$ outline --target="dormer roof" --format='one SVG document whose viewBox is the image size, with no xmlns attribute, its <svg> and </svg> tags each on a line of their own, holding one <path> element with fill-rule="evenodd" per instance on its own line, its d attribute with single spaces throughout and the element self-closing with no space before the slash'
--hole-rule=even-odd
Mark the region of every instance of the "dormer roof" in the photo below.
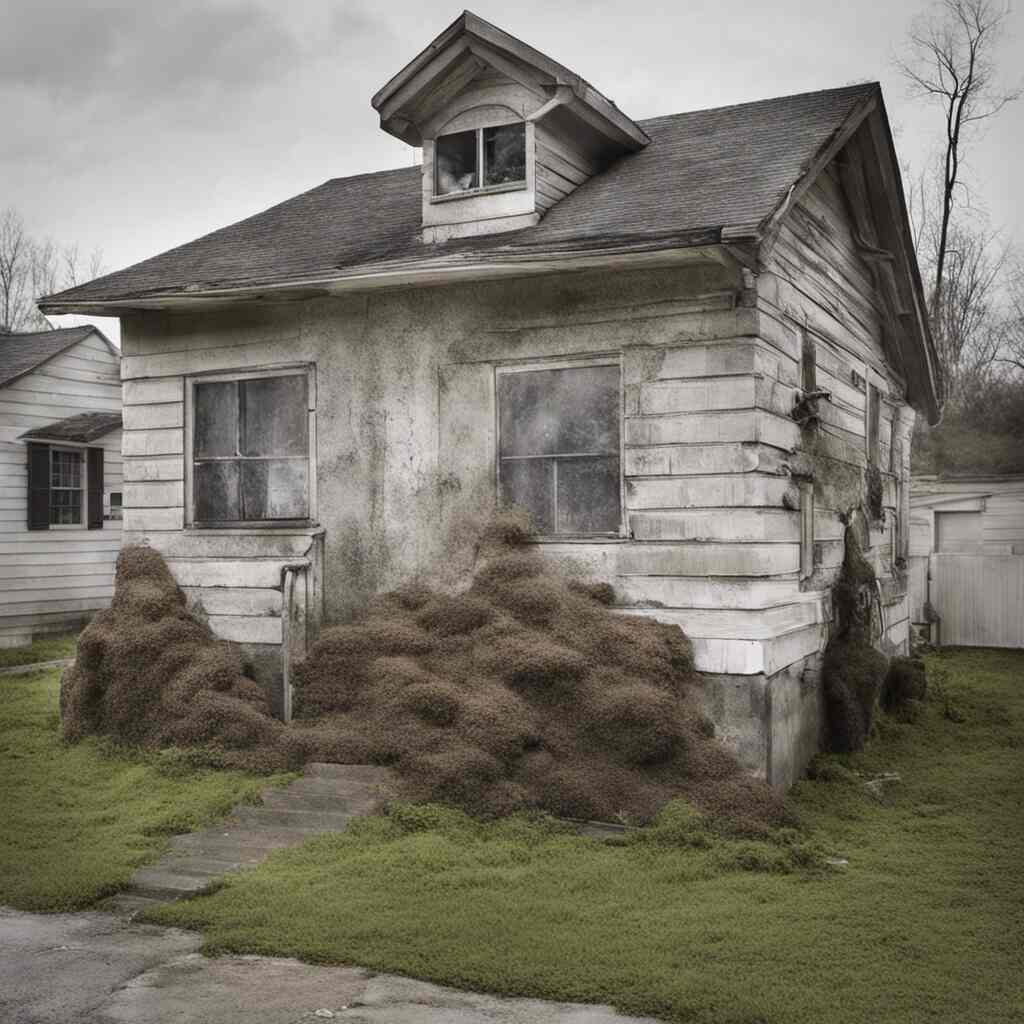
<svg viewBox="0 0 1024 1024">
<path fill-rule="evenodd" d="M 606 140 L 609 147 L 621 152 L 635 152 L 650 141 L 643 129 L 578 74 L 470 11 L 465 11 L 372 97 L 371 104 L 379 114 L 383 130 L 415 147 L 423 144 L 421 126 L 432 111 L 449 100 L 485 69 L 495 70 L 548 98 L 532 118 L 538 121 L 557 110 L 562 118 L 567 115 Z"/>
</svg>

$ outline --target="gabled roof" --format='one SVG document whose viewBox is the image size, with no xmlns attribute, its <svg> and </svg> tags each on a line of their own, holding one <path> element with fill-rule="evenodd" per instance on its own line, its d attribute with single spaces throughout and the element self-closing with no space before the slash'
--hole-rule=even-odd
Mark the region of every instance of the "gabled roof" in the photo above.
<svg viewBox="0 0 1024 1024">
<path fill-rule="evenodd" d="M 20 435 L 21 439 L 72 442 L 88 444 L 122 427 L 122 413 L 109 411 L 80 413 L 41 427 L 34 428 Z"/>
<path fill-rule="evenodd" d="M 94 333 L 99 335 L 112 351 L 116 351 L 102 332 L 91 324 L 84 326 L 29 333 L 0 333 L 0 387 L 6 386 L 26 374 L 38 369 L 41 365 L 75 345 Z"/>
<path fill-rule="evenodd" d="M 380 116 L 382 129 L 413 146 L 423 145 L 417 122 L 425 107 L 441 97 L 452 95 L 471 80 L 478 70 L 486 66 L 496 67 L 514 79 L 538 90 L 569 110 L 584 126 L 588 125 L 622 149 L 635 151 L 648 143 L 648 135 L 610 100 L 577 74 L 546 55 L 470 11 L 465 11 L 373 96 L 371 103 Z M 560 89 L 563 95 L 555 99 Z"/>
<path fill-rule="evenodd" d="M 129 309 L 164 306 L 176 298 L 246 298 L 284 289 L 316 293 L 351 282 L 363 288 L 381 282 L 395 283 L 397 274 L 439 280 L 447 273 L 482 267 L 528 273 L 531 262 L 577 254 L 614 254 L 713 245 L 734 234 L 749 234 L 772 218 L 794 185 L 851 118 L 860 117 L 880 92 L 875 82 L 639 121 L 651 142 L 639 151 L 624 156 L 563 199 L 535 226 L 503 234 L 428 244 L 421 242 L 421 169 L 415 167 L 335 179 L 259 214 L 136 265 L 42 300 L 39 306 L 49 313 L 90 311 L 117 315 Z"/>
</svg>

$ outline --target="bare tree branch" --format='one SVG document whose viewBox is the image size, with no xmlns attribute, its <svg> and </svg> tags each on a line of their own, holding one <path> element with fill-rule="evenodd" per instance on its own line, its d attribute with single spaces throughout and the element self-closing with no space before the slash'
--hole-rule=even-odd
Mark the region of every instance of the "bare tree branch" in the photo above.
<svg viewBox="0 0 1024 1024">
<path fill-rule="evenodd" d="M 910 85 L 912 93 L 938 102 L 943 110 L 944 143 L 941 158 L 941 205 L 934 241 L 934 255 L 929 303 L 933 319 L 939 317 L 946 283 L 947 255 L 957 189 L 962 186 L 961 169 L 970 130 L 979 123 L 995 116 L 1007 105 L 1022 96 L 1022 87 L 1002 88 L 998 85 L 994 53 L 1004 29 L 1009 11 L 990 0 L 939 0 L 928 18 L 921 19 L 909 35 L 909 57 L 896 65 Z"/>
<path fill-rule="evenodd" d="M 102 255 L 98 250 L 90 255 L 87 272 L 83 272 L 78 245 L 59 249 L 51 239 L 37 240 L 30 237 L 18 212 L 11 207 L 0 213 L 0 333 L 48 329 L 52 324 L 38 309 L 36 302 L 40 297 L 84 282 L 102 273 Z"/>
</svg>

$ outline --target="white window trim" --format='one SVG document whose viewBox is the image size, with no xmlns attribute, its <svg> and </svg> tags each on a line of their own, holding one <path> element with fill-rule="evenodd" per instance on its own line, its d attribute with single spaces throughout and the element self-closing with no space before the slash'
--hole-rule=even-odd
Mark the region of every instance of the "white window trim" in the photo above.
<svg viewBox="0 0 1024 1024">
<path fill-rule="evenodd" d="M 86 530 L 88 525 L 88 469 L 87 446 L 74 444 L 49 444 L 49 486 L 50 502 L 47 515 L 52 517 L 52 496 L 53 490 L 67 488 L 54 488 L 52 482 L 52 462 L 54 452 L 65 452 L 77 454 L 80 461 L 80 488 L 82 499 L 80 505 L 80 521 L 76 523 L 57 524 L 50 521 L 49 530 Z"/>
<path fill-rule="evenodd" d="M 620 524 L 618 533 L 554 533 L 537 535 L 534 540 L 541 543 L 585 543 L 622 542 L 630 538 L 625 497 L 625 392 L 622 371 L 622 360 L 620 354 L 602 354 L 567 358 L 566 357 L 495 364 L 492 384 L 494 399 L 494 477 L 496 499 L 501 496 L 500 417 L 497 380 L 503 375 L 533 371 L 584 368 L 599 366 L 615 366 L 620 370 L 619 393 L 619 476 Z"/>
<path fill-rule="evenodd" d="M 500 124 L 491 124 L 441 133 L 433 141 L 433 165 L 431 169 L 432 178 L 430 202 L 435 203 L 442 203 L 464 198 L 497 193 L 524 190 L 529 187 L 529 150 L 528 125 L 524 119 Z M 438 170 L 437 143 L 446 136 L 471 131 L 475 132 L 476 138 L 477 173 L 478 181 L 482 182 L 484 177 L 484 151 L 483 134 L 485 130 L 495 127 L 507 127 L 511 124 L 524 124 L 524 177 L 521 181 L 503 183 L 487 186 L 481 184 L 472 189 L 446 193 L 439 193 L 437 180 Z"/>
<path fill-rule="evenodd" d="M 296 528 L 314 526 L 318 523 L 316 439 L 316 410 L 317 400 L 315 363 L 288 363 L 275 366 L 187 375 L 185 379 L 184 395 L 185 401 L 184 431 L 185 526 L 189 529 L 219 531 L 227 529 L 242 530 L 286 530 L 294 532 Z M 194 514 L 194 473 L 193 460 L 195 387 L 197 383 L 214 383 L 297 375 L 307 375 L 308 459 L 307 485 L 308 515 L 304 519 L 258 520 L 233 520 L 220 523 L 202 521 L 196 522 Z"/>
</svg>

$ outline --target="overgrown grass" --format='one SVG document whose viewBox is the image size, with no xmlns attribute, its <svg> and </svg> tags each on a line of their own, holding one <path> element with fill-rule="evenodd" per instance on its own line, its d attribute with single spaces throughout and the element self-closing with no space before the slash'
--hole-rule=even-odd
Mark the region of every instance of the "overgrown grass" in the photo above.
<svg viewBox="0 0 1024 1024">
<path fill-rule="evenodd" d="M 52 670 L 29 675 L 0 677 L 0 903 L 28 910 L 59 911 L 83 908 L 123 888 L 135 867 L 160 855 L 170 834 L 191 830 L 226 813 L 237 802 L 256 799 L 260 789 L 276 780 L 237 773 L 194 770 L 175 750 L 147 756 L 89 739 L 71 747 L 60 739 L 57 705 L 60 673 Z"/>
<path fill-rule="evenodd" d="M 151 919 L 205 929 L 207 950 L 295 955 L 314 962 L 358 964 L 462 987 L 550 998 L 610 1002 L 627 1011 L 704 1024 L 829 1024 L 1017 1021 L 1024 1002 L 1024 805 L 1024 653 L 961 650 L 929 657 L 934 693 L 917 724 L 900 724 L 883 717 L 866 752 L 820 760 L 816 779 L 798 785 L 794 797 L 804 822 L 801 834 L 776 833 L 773 843 L 722 839 L 678 805 L 653 829 L 615 847 L 581 839 L 546 822 L 515 819 L 483 826 L 449 810 L 399 808 L 390 816 L 276 855 L 257 871 L 235 877 L 217 894 L 159 909 Z M 866 776 L 898 771 L 903 781 L 875 798 L 863 787 Z M 848 868 L 821 869 L 820 850 L 849 860 Z"/>
<path fill-rule="evenodd" d="M 0 648 L 0 669 L 74 657 L 76 651 L 77 633 L 39 637 L 27 646 L 11 648 Z"/>
</svg>

